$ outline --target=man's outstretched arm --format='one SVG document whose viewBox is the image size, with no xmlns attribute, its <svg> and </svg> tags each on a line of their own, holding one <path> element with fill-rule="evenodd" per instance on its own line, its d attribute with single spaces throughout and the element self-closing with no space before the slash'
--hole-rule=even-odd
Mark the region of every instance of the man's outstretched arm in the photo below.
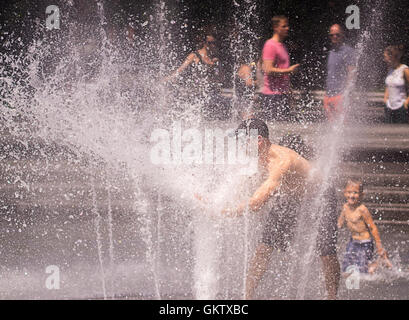
<svg viewBox="0 0 409 320">
<path fill-rule="evenodd" d="M 243 202 L 235 211 L 235 215 L 241 215 L 247 207 L 247 203 L 250 210 L 254 211 L 258 211 L 262 206 L 269 198 L 274 191 L 280 186 L 282 178 L 288 170 L 290 166 L 291 161 L 287 159 L 276 159 L 269 167 L 269 175 L 268 177 L 255 192 L 251 198 L 247 202 Z"/>
</svg>

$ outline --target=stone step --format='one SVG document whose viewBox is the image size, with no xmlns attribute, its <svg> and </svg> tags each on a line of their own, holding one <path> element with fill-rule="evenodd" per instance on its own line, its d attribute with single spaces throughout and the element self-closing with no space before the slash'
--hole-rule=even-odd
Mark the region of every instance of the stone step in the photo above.
<svg viewBox="0 0 409 320">
<path fill-rule="evenodd" d="M 346 121 L 350 123 L 367 124 L 379 124 L 384 122 L 384 109 L 383 105 L 376 105 L 372 104 L 363 108 L 355 113 L 349 114 L 346 115 Z M 306 104 L 299 104 L 295 107 L 296 109 L 294 112 L 299 120 L 303 120 L 308 122 L 320 122 L 325 121 L 326 117 L 321 102 L 310 102 Z"/>
<path fill-rule="evenodd" d="M 378 163 L 373 161 L 367 162 L 346 161 L 339 164 L 339 171 L 342 175 L 349 174 L 356 175 L 360 174 L 364 175 L 368 175 L 372 174 L 377 175 L 391 174 L 402 175 L 409 175 L 409 162 L 380 162 Z"/>
<path fill-rule="evenodd" d="M 341 186 L 344 185 L 347 179 L 353 179 L 362 181 L 365 188 L 372 186 L 390 188 L 388 187 L 393 187 L 405 189 L 409 186 L 409 174 L 385 174 L 352 172 L 345 172 L 345 175 L 339 185 Z"/>
<path fill-rule="evenodd" d="M 362 202 L 370 211 L 373 216 L 374 220 L 385 221 L 383 220 L 396 221 L 409 221 L 409 202 L 383 202 L 384 197 L 391 197 L 388 194 L 384 195 L 378 196 L 378 200 L 370 198 L 376 195 L 372 194 L 368 196 L 364 196 Z M 346 202 L 341 191 L 338 194 L 338 201 L 339 205 L 338 210 L 340 212 L 342 208 L 342 204 Z"/>
<path fill-rule="evenodd" d="M 67 160 L 65 159 L 75 160 L 79 157 L 67 147 L 59 145 L 55 143 L 47 143 L 41 139 L 32 137 L 27 140 L 24 140 L 9 133 L 4 131 L 0 131 L 0 145 L 1 159 L 10 161 L 15 160 L 46 159 L 46 158 L 58 160 Z"/>
<path fill-rule="evenodd" d="M 22 187 L 28 189 L 34 189 L 48 184 L 51 185 L 69 184 L 76 185 L 87 184 L 93 179 L 97 184 L 103 181 L 112 180 L 124 179 L 125 174 L 118 170 L 115 173 L 113 169 L 109 171 L 104 168 L 86 167 L 79 165 L 72 164 L 58 165 L 48 165 L 44 163 L 43 166 L 40 165 L 36 168 L 28 166 L 27 167 L 9 166 L 0 165 L 0 189 L 6 189 Z"/>
<path fill-rule="evenodd" d="M 409 191 L 401 188 L 393 187 L 383 188 L 385 187 L 374 187 L 365 188 L 364 193 L 363 201 L 371 202 L 375 202 L 379 204 L 388 203 L 409 203 Z"/>
<path fill-rule="evenodd" d="M 409 204 L 393 203 L 384 204 L 370 203 L 364 203 L 370 211 L 374 219 L 380 221 L 391 221 L 409 223 Z"/>
</svg>

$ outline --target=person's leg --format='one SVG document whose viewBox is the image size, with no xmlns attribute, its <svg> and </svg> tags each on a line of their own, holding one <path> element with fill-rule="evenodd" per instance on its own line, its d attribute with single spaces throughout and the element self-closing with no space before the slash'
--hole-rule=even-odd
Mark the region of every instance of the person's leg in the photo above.
<svg viewBox="0 0 409 320">
<path fill-rule="evenodd" d="M 336 300 L 337 296 L 340 278 L 340 265 L 336 253 L 335 255 L 321 256 L 322 265 L 325 279 L 325 285 L 327 293 L 328 300 Z"/>
<path fill-rule="evenodd" d="M 263 108 L 265 120 L 270 121 L 287 121 L 289 118 L 289 111 L 288 100 L 285 95 L 279 94 L 274 94 L 270 95 L 264 95 L 264 104 Z"/>
<path fill-rule="evenodd" d="M 290 102 L 290 96 L 285 94 L 281 94 L 283 95 L 277 95 L 277 108 L 279 111 L 279 120 L 284 121 L 292 121 L 291 117 L 292 117 L 291 113 Z"/>
<path fill-rule="evenodd" d="M 391 110 L 387 107 L 385 105 L 384 110 L 384 116 L 385 114 L 384 122 L 389 124 L 392 123 L 392 118 L 391 111 L 393 110 Z"/>
<path fill-rule="evenodd" d="M 276 95 L 265 95 L 265 106 L 264 104 L 265 119 L 268 121 L 273 121 L 277 119 L 278 113 L 276 101 Z"/>
<path fill-rule="evenodd" d="M 398 124 L 406 123 L 406 119 L 404 111 L 405 111 L 404 107 L 402 107 L 396 110 L 390 110 L 391 118 L 391 123 Z"/>
<path fill-rule="evenodd" d="M 215 98 L 215 100 L 218 106 L 218 110 L 219 114 L 218 119 L 226 121 L 231 119 L 232 113 L 231 101 L 230 99 L 223 96 L 222 96 L 219 92 Z"/>
<path fill-rule="evenodd" d="M 269 214 L 263 230 L 261 242 L 258 246 L 255 254 L 250 263 L 246 281 L 246 299 L 252 299 L 257 286 L 267 269 L 272 253 L 274 249 L 285 251 L 287 248 L 292 237 L 296 223 L 296 212 L 298 203 L 293 196 L 293 198 L 283 197 L 276 197 L 273 208 Z"/>
<path fill-rule="evenodd" d="M 396 123 L 405 124 L 409 123 L 408 122 L 407 110 L 406 110 L 403 105 L 400 109 L 396 110 Z"/>
<path fill-rule="evenodd" d="M 330 102 L 330 98 L 328 96 L 324 96 L 323 102 L 323 106 L 325 113 L 326 117 L 328 121 L 332 121 L 332 116 Z"/>
<path fill-rule="evenodd" d="M 371 241 L 368 245 L 366 249 L 366 253 L 368 262 L 368 272 L 369 274 L 373 274 L 376 270 L 378 266 L 378 260 L 380 259 L 374 259 L 374 243 Z"/>
<path fill-rule="evenodd" d="M 396 124 L 397 122 L 398 124 L 400 120 L 399 119 L 399 111 L 395 110 L 390 110 L 391 118 L 391 123 Z"/>
<path fill-rule="evenodd" d="M 372 273 L 374 272 L 376 267 L 376 263 L 373 263 L 374 257 L 374 244 L 371 240 L 371 242 L 363 243 L 364 259 L 364 265 L 363 272 L 366 273 Z"/>
<path fill-rule="evenodd" d="M 369 264 L 368 269 L 368 273 L 370 274 L 374 274 L 378 266 L 378 260 L 375 260 L 375 261 Z"/>
<path fill-rule="evenodd" d="M 324 194 L 323 199 L 324 202 L 323 207 L 323 212 L 320 221 L 317 240 L 317 250 L 322 262 L 322 266 L 325 279 L 325 283 L 328 299 L 332 300 L 336 299 L 340 280 L 340 265 L 337 256 L 337 251 L 336 247 L 338 230 L 337 225 L 337 200 L 335 188 L 329 187 Z"/>
<path fill-rule="evenodd" d="M 268 95 L 261 94 L 259 98 L 258 112 L 257 116 L 261 119 L 265 121 L 266 121 L 270 120 L 268 119 L 269 113 L 268 114 L 269 102 Z"/>
<path fill-rule="evenodd" d="M 338 95 L 331 98 L 332 99 L 334 115 L 336 119 L 337 118 L 341 117 L 344 113 L 343 97 L 342 95 Z"/>
<path fill-rule="evenodd" d="M 273 248 L 263 243 L 260 243 L 256 250 L 256 252 L 250 263 L 250 266 L 247 274 L 246 283 L 246 295 L 245 299 L 252 299 L 254 295 L 255 290 L 267 269 L 268 265 L 273 249 Z"/>
<path fill-rule="evenodd" d="M 340 271 L 340 265 L 338 260 L 336 248 L 337 238 L 337 231 L 326 221 L 323 225 L 328 227 L 325 227 L 320 228 L 318 238 L 318 248 L 322 263 L 322 269 L 324 274 L 326 291 L 327 291 L 327 298 L 330 300 L 335 300 L 337 296 L 341 272 Z"/>
<path fill-rule="evenodd" d="M 351 238 L 346 247 L 346 248 L 341 266 L 341 275 L 345 278 L 349 277 L 350 276 L 352 272 L 351 267 L 355 265 L 355 260 L 354 245 L 352 240 Z"/>
</svg>

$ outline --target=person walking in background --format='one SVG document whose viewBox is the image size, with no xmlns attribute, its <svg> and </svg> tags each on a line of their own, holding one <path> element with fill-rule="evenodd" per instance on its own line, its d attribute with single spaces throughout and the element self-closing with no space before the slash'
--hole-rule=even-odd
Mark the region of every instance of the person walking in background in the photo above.
<svg viewBox="0 0 409 320">
<path fill-rule="evenodd" d="M 389 70 L 385 81 L 386 87 L 384 95 L 385 109 L 385 123 L 408 123 L 408 114 L 409 98 L 407 93 L 409 86 L 409 69 L 407 65 L 401 63 L 401 59 L 403 55 L 403 46 L 395 46 L 388 46 L 384 52 L 384 61 L 388 64 Z"/>
<path fill-rule="evenodd" d="M 289 22 L 287 17 L 283 16 L 275 16 L 272 18 L 273 36 L 265 42 L 262 52 L 262 69 L 264 73 L 264 86 L 262 91 L 260 117 L 268 121 L 275 120 L 282 120 L 286 121 L 290 119 L 290 108 L 289 104 L 290 86 L 290 75 L 296 72 L 300 64 L 290 65 L 290 59 L 287 48 L 283 43 L 284 39 L 287 38 L 289 30 Z"/>
<path fill-rule="evenodd" d="M 213 31 L 209 30 L 204 32 L 204 36 L 199 49 L 189 54 L 181 65 L 169 76 L 162 81 L 166 83 L 180 76 L 187 91 L 180 92 L 179 99 L 184 97 L 192 104 L 203 104 L 202 110 L 204 117 L 208 119 L 221 118 L 225 118 L 229 116 L 229 108 L 225 99 L 221 96 L 222 78 L 220 67 L 220 62 L 218 56 L 217 38 Z"/>
<path fill-rule="evenodd" d="M 177 76 L 182 74 L 188 67 L 192 67 L 196 73 L 198 73 L 201 77 L 205 77 L 212 81 L 217 80 L 217 69 L 219 61 L 217 54 L 216 36 L 213 33 L 207 32 L 201 44 L 201 48 L 189 54 L 182 64 L 178 67 L 176 71 L 166 78 L 165 77 L 165 81 L 171 80 Z"/>
<path fill-rule="evenodd" d="M 323 106 L 326 116 L 329 121 L 332 121 L 344 113 L 343 102 L 345 90 L 349 82 L 353 80 L 356 67 L 355 68 L 356 61 L 354 49 L 344 43 L 345 37 L 343 28 L 339 24 L 335 24 L 330 27 L 329 34 L 332 48 L 329 52 L 327 63 L 326 90 L 323 102 Z"/>
</svg>

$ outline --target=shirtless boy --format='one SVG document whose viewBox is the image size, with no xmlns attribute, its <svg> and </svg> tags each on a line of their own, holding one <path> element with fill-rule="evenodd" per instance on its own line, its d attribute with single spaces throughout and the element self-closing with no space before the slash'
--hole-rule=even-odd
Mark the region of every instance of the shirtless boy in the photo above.
<svg viewBox="0 0 409 320">
<path fill-rule="evenodd" d="M 378 265 L 377 261 L 373 261 L 374 251 L 374 244 L 372 238 L 374 239 L 379 257 L 383 259 L 387 266 L 391 268 L 392 264 L 387 257 L 387 253 L 382 246 L 378 230 L 369 211 L 361 201 L 363 193 L 363 186 L 361 182 L 348 180 L 344 193 L 346 200 L 338 221 L 338 228 L 341 228 L 345 221 L 348 228 L 351 232 L 351 239 L 348 244 L 342 265 L 342 272 L 347 272 L 348 266 L 354 266 L 358 267 L 361 273 L 373 273 Z"/>
</svg>

